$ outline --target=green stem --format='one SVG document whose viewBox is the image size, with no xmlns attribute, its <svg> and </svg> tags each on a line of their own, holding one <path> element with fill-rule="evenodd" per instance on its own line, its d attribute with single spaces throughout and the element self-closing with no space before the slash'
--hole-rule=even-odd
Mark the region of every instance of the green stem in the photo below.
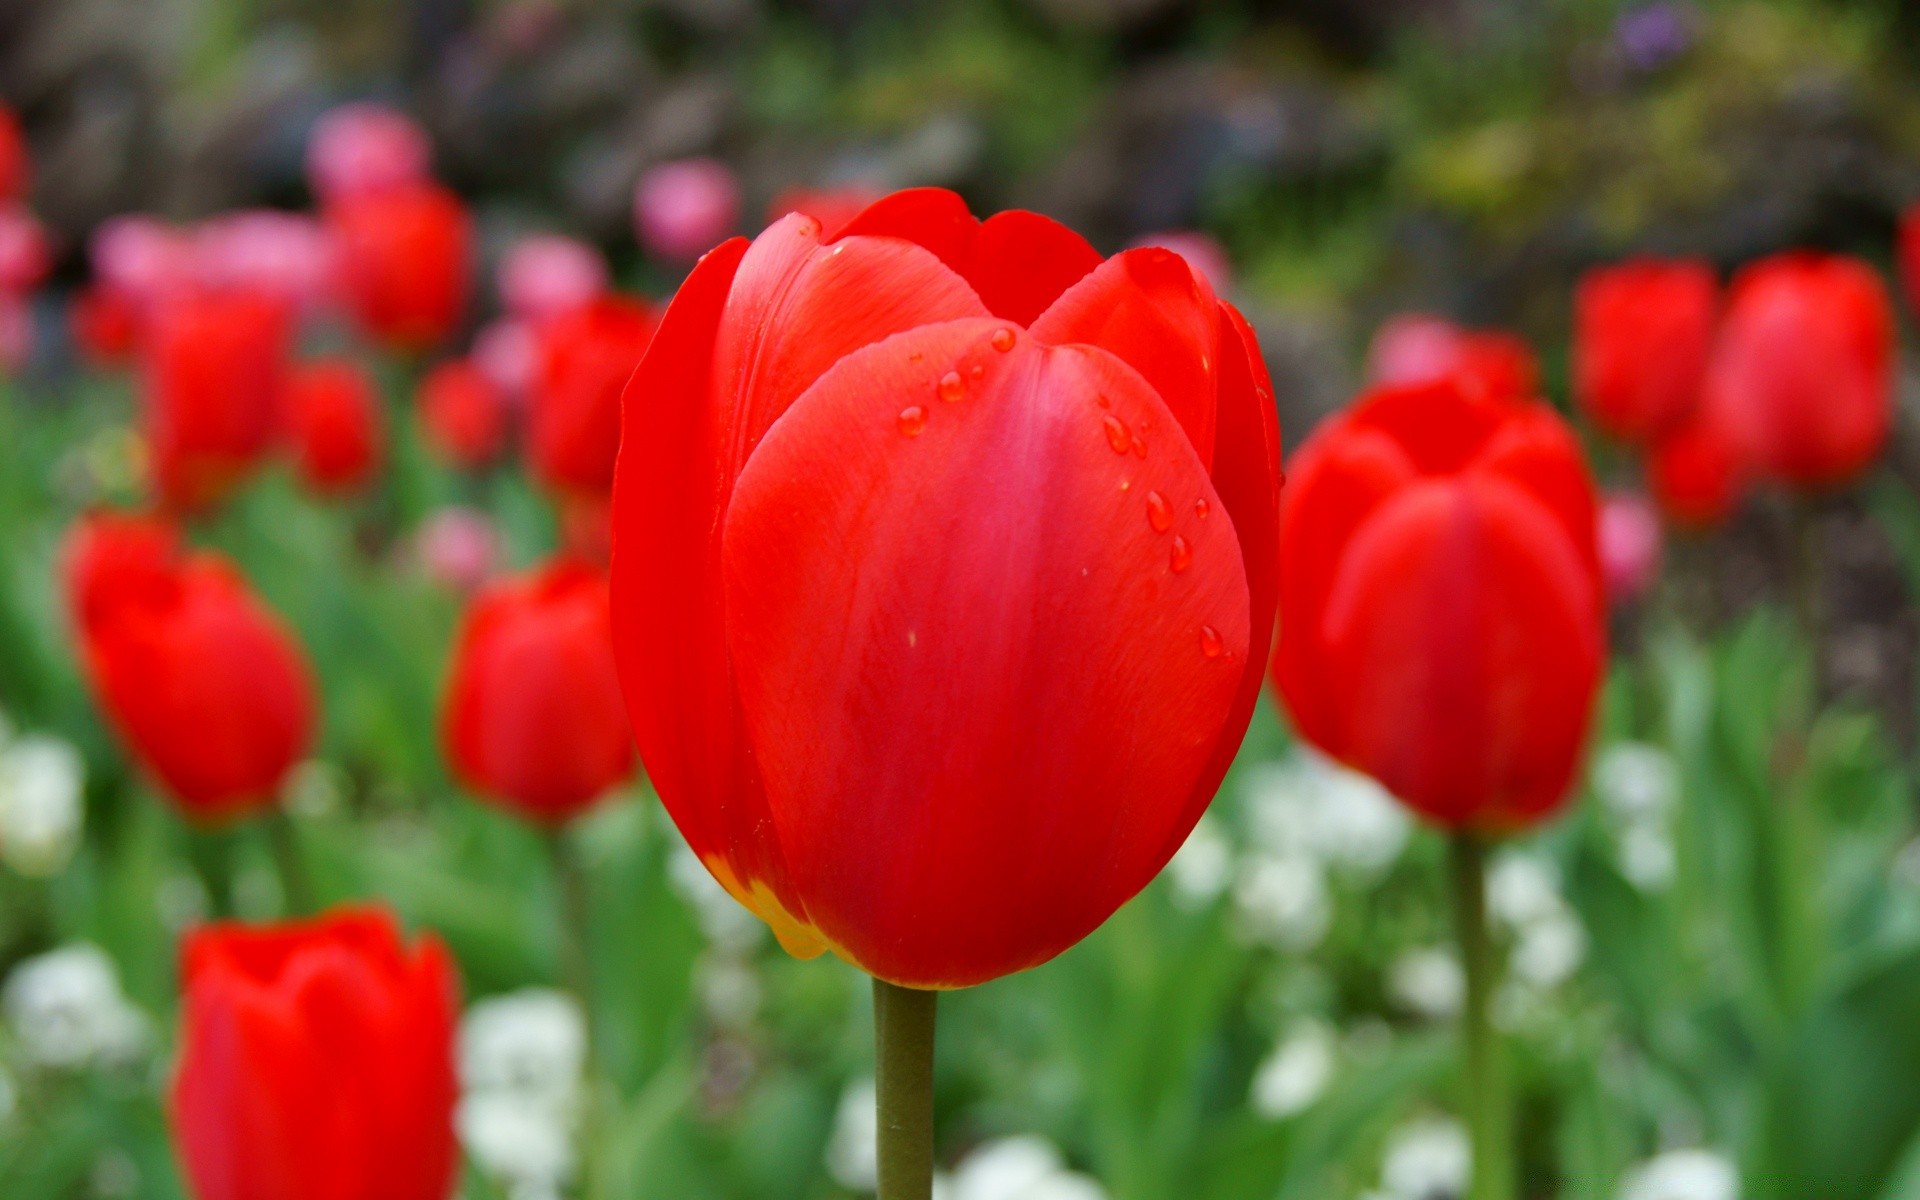
<svg viewBox="0 0 1920 1200">
<path fill-rule="evenodd" d="M 878 1151 L 878 1200 L 929 1200 L 932 1193 L 933 1151 L 933 1063 L 937 993 L 900 987 L 875 978 L 873 988 L 875 1020 Z"/>
<path fill-rule="evenodd" d="M 561 984 L 579 1006 L 585 1033 L 582 1087 L 583 1106 L 575 1135 L 579 1154 L 579 1196 L 586 1199 L 599 1195 L 599 1174 L 595 1156 L 598 1145 L 600 1099 L 597 1084 L 593 974 L 590 947 L 590 898 L 585 874 L 562 829 L 547 830 L 543 839 L 557 896 L 556 933 L 557 955 Z"/>
<path fill-rule="evenodd" d="M 1791 592 L 1796 622 L 1813 655 L 1817 679 L 1821 660 L 1824 637 L 1824 613 L 1820 548 L 1817 514 L 1812 501 L 1798 498 L 1792 501 L 1791 516 L 1793 560 L 1791 567 Z"/>
<path fill-rule="evenodd" d="M 1451 837 L 1449 859 L 1456 929 L 1465 975 L 1465 1005 L 1463 1027 L 1465 1058 L 1466 1110 L 1470 1130 L 1473 1166 L 1470 1200 L 1511 1200 L 1516 1195 L 1511 1130 L 1511 1112 L 1505 1085 L 1500 1041 L 1491 1016 L 1498 969 L 1488 921 L 1485 881 L 1488 843 L 1482 834 L 1462 830 Z"/>
<path fill-rule="evenodd" d="M 284 809 L 275 809 L 266 819 L 267 835 L 281 882 L 284 908 L 288 916 L 308 916 L 317 910 L 315 894 L 299 845 L 298 836 L 291 819 Z"/>
<path fill-rule="evenodd" d="M 232 833 L 225 829 L 210 829 L 190 826 L 188 832 L 188 857 L 207 894 L 208 916 L 218 918 L 232 917 L 234 911 L 233 896 Z"/>
</svg>

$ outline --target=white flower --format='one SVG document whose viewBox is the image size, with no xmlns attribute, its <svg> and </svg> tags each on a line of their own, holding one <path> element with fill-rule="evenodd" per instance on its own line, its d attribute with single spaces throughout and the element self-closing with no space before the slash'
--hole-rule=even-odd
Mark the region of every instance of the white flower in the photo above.
<svg viewBox="0 0 1920 1200">
<path fill-rule="evenodd" d="M 1673 806 L 1679 796 L 1679 770 L 1671 754 L 1659 746 L 1643 742 L 1623 741 L 1610 744 L 1596 756 L 1590 774 L 1592 789 L 1610 814 L 1621 820 L 1631 821 L 1664 816 Z"/>
<path fill-rule="evenodd" d="M 1460 1012 L 1464 1000 L 1465 986 L 1464 972 L 1457 958 L 1445 948 L 1429 947 L 1406 950 L 1389 966 L 1387 984 L 1388 992 L 1398 1004 L 1417 1015 L 1431 1019 L 1451 1018 Z"/>
<path fill-rule="evenodd" d="M 675 845 L 669 861 L 669 878 L 676 891 L 691 909 L 709 943 L 719 949 L 742 953 L 758 948 L 767 932 L 767 926 L 729 894 L 690 848 L 682 842 Z"/>
<path fill-rule="evenodd" d="M 456 1128 L 468 1153 L 483 1172 L 508 1184 L 511 1194 L 529 1200 L 558 1195 L 576 1167 L 574 1135 L 583 1098 L 582 1080 L 586 1053 L 586 1024 L 575 999 L 561 992 L 529 989 L 475 1003 L 463 1017 L 458 1036 L 458 1063 L 463 1092 L 456 1115 Z"/>
<path fill-rule="evenodd" d="M 66 865 L 78 844 L 84 819 L 84 763 L 76 749 L 59 739 L 43 735 L 30 735 L 0 746 L 0 855 L 10 867 L 24 875 L 41 878 L 55 874 Z"/>
<path fill-rule="evenodd" d="M 1105 1192 L 1094 1180 L 1066 1169 L 1057 1150 L 1042 1138 L 1021 1135 L 988 1142 L 975 1149 L 958 1166 L 943 1193 L 943 1200 L 1105 1200 Z"/>
<path fill-rule="evenodd" d="M 1740 1189 L 1738 1172 L 1732 1160 L 1704 1148 L 1665 1152 L 1629 1170 L 1624 1177 L 1618 1194 L 1619 1200 L 1738 1200 Z"/>
<path fill-rule="evenodd" d="M 1226 889 L 1231 879 L 1232 849 L 1212 817 L 1202 817 L 1168 864 L 1167 873 L 1176 906 L 1189 911 L 1196 911 L 1209 907 Z"/>
<path fill-rule="evenodd" d="M 877 1185 L 877 1141 L 876 1092 L 874 1080 L 868 1078 L 850 1082 L 843 1092 L 837 1109 L 833 1132 L 825 1153 L 826 1166 L 831 1177 L 847 1189 L 858 1192 L 873 1192 Z"/>
<path fill-rule="evenodd" d="M 1427 1117 L 1408 1122 L 1391 1134 L 1384 1152 L 1380 1190 L 1393 1200 L 1452 1200 L 1465 1195 L 1471 1176 L 1471 1148 L 1466 1130 L 1459 1122 L 1445 1118 Z"/>
<path fill-rule="evenodd" d="M 1642 892 L 1660 892 L 1671 886 L 1676 874 L 1677 862 L 1673 840 L 1662 822 L 1640 821 L 1627 826 L 1619 832 L 1617 845 L 1619 866 L 1623 876 Z"/>
<path fill-rule="evenodd" d="M 1565 907 L 1558 868 L 1549 860 L 1531 853 L 1511 852 L 1500 856 L 1492 865 L 1487 878 L 1487 907 L 1491 917 L 1516 929 L 1538 920 L 1556 917 Z"/>
<path fill-rule="evenodd" d="M 1514 983 L 1538 990 L 1551 989 L 1568 979 L 1584 960 L 1588 942 L 1583 925 L 1561 893 L 1559 869 L 1548 858 L 1517 851 L 1498 858 L 1489 873 L 1487 902 L 1490 915 L 1511 930 L 1514 938 L 1510 964 Z"/>
<path fill-rule="evenodd" d="M 0 992 L 0 1003 L 28 1062 L 43 1066 L 73 1069 L 93 1063 L 118 1064 L 130 1061 L 147 1046 L 148 1027 L 144 1016 L 129 1003 L 122 992 L 114 966 L 105 953 L 91 944 L 75 943 L 19 963 Z"/>
<path fill-rule="evenodd" d="M 1309 1020 L 1298 1023 L 1256 1070 L 1251 1087 L 1251 1105 L 1257 1113 L 1270 1119 L 1281 1119 L 1302 1112 L 1317 1100 L 1333 1077 L 1336 1064 L 1337 1042 L 1335 1032 L 1322 1021 Z"/>
<path fill-rule="evenodd" d="M 1365 877 L 1376 875 L 1399 857 L 1410 835 L 1412 822 L 1403 809 L 1376 781 L 1303 747 L 1281 762 L 1259 766 L 1250 771 L 1245 785 L 1255 842 L 1278 855 L 1304 854 Z"/>
<path fill-rule="evenodd" d="M 1313 949 L 1323 938 L 1331 921 L 1331 903 L 1324 872 L 1317 860 L 1304 856 L 1260 855 L 1244 867 L 1234 890 L 1237 932 L 1245 939 L 1296 953 Z"/>
<path fill-rule="evenodd" d="M 1551 989 L 1568 979 L 1583 962 L 1587 947 L 1587 937 L 1583 927 L 1569 910 L 1534 921 L 1521 928 L 1509 958 L 1509 965 L 1516 978 L 1540 989 Z"/>
</svg>

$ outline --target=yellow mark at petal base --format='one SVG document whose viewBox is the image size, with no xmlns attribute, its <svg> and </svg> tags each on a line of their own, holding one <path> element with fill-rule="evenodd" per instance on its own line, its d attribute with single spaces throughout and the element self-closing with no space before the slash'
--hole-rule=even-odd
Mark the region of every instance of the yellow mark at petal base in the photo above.
<svg viewBox="0 0 1920 1200">
<path fill-rule="evenodd" d="M 702 856 L 702 862 L 716 879 L 734 898 L 768 925 L 784 950 L 795 958 L 808 959 L 817 957 L 829 948 L 830 943 L 819 930 L 789 912 L 763 880 L 755 879 L 745 886 L 723 858 Z"/>
</svg>

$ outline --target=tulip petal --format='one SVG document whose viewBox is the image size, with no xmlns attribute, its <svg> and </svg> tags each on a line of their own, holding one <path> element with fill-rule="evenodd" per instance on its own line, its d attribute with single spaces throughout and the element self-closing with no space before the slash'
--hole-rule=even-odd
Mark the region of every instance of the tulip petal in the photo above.
<svg viewBox="0 0 1920 1200">
<path fill-rule="evenodd" d="M 1101 255 L 1080 235 L 1058 221 L 1030 211 L 1007 210 L 980 222 L 957 194 L 939 187 L 902 190 L 876 201 L 839 231 L 837 237 L 876 236 L 899 238 L 924 246 L 970 283 L 992 315 L 1028 326 L 1067 290 L 1101 265 Z"/>
<path fill-rule="evenodd" d="M 964 986 L 1042 962 L 1085 935 L 1161 868 L 1190 795 L 1213 759 L 1249 661 L 1248 583 L 1232 518 L 1185 440 L 1161 437 L 1142 459 L 1120 433 L 1171 426 L 1169 410 L 1139 375 L 1104 350 L 1045 346 L 997 321 L 959 321 L 907 332 L 842 359 L 775 425 L 741 474 L 723 535 L 729 637 L 746 726 L 765 775 L 770 810 L 810 918 L 842 956 L 884 979 L 917 987 Z M 965 388 L 940 387 L 950 371 Z"/>
<path fill-rule="evenodd" d="M 1505 424 L 1475 460 L 1474 469 L 1494 473 L 1511 480 L 1532 494 L 1563 526 L 1571 542 L 1592 569 L 1597 604 L 1599 597 L 1599 565 L 1595 531 L 1597 519 L 1593 485 L 1584 457 L 1570 429 L 1544 404 L 1527 404 L 1521 415 Z"/>
<path fill-rule="evenodd" d="M 1211 468 L 1217 417 L 1221 349 L 1220 308 L 1208 283 L 1176 254 L 1161 247 L 1143 247 L 1114 256 L 1066 291 L 1032 325 L 1033 336 L 1050 345 L 1081 343 L 1106 348 L 1141 373 L 1173 412 L 1203 464 Z"/>
</svg>

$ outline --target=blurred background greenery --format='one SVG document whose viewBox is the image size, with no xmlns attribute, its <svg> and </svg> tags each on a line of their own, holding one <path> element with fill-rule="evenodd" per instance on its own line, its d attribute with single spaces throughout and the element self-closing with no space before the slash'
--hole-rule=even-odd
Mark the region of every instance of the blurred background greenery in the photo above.
<svg viewBox="0 0 1920 1200">
<path fill-rule="evenodd" d="M 85 835 L 53 864 L 9 859 L 0 882 L 0 1196 L 178 1197 L 158 1097 L 172 1039 L 174 936 L 210 910 L 271 917 L 283 906 L 264 833 L 225 834 L 229 874 L 127 767 L 83 689 L 55 591 L 58 538 L 82 505 L 133 489 L 132 381 L 83 369 L 61 346 L 64 292 L 84 278 L 86 233 L 120 211 L 190 219 L 241 205 L 305 206 L 301 153 L 314 118 L 338 101 L 375 97 L 413 112 L 433 134 L 437 173 L 474 203 L 488 258 L 528 229 L 563 229 L 599 243 L 624 286 L 665 298 L 677 277 L 632 244 L 633 181 L 657 162 L 714 154 L 739 172 L 749 220 L 791 184 L 952 185 L 982 210 L 1031 206 L 1068 221 L 1108 252 L 1155 231 L 1198 228 L 1220 239 L 1276 380 L 1288 444 L 1355 391 L 1366 340 L 1384 315 L 1415 308 L 1527 335 L 1562 398 L 1571 285 L 1583 268 L 1634 251 L 1702 254 L 1725 266 L 1793 244 L 1845 249 L 1887 267 L 1896 213 L 1920 193 L 1920 13 L 1900 3 L 1803 0 L 1410 0 L 1199 3 L 1194 0 L 409 0 L 10 0 L 0 11 L 0 97 L 22 113 L 36 157 L 34 208 L 57 235 L 57 273 L 35 304 L 43 348 L 0 396 L 0 745 L 52 735 L 85 761 Z M 1785 616 L 1786 508 L 1763 501 L 1715 538 L 1674 545 L 1661 591 L 1616 621 L 1617 652 L 1587 785 L 1568 815 L 1500 861 L 1493 899 L 1513 969 L 1502 1018 L 1516 1040 L 1527 1196 L 1639 1200 L 1920 1197 L 1920 843 L 1913 840 L 1920 455 L 1910 377 L 1889 464 L 1865 487 L 1818 510 L 1829 625 L 1818 654 Z M 402 553 L 366 554 L 368 523 L 408 529 L 449 501 L 484 507 L 520 564 L 554 545 L 553 517 L 523 478 L 502 472 L 478 492 L 421 455 L 406 425 L 375 511 L 325 509 L 273 472 L 199 531 L 233 556 L 306 641 L 323 680 L 325 734 L 286 799 L 321 894 L 382 897 L 455 948 L 471 1002 L 507 999 L 465 1044 L 470 1196 L 821 1200 L 871 1188 L 871 1128 L 857 1120 L 871 1057 L 864 981 L 832 961 L 789 961 L 707 881 L 642 786 L 569 833 L 589 875 L 595 1037 L 584 1103 L 488 1097 L 472 1079 L 515 1062 L 571 1096 L 578 1030 L 528 989 L 556 987 L 559 897 L 538 835 L 458 795 L 436 749 L 438 689 L 459 600 Z M 1449 1029 L 1460 985 L 1439 906 L 1442 847 L 1367 785 L 1295 750 L 1281 713 L 1264 706 L 1214 812 L 1165 877 L 1082 946 L 1041 969 L 954 997 L 943 1009 L 939 1140 L 952 1200 L 1443 1200 L 1462 1174 Z M 1631 468 L 1596 447 L 1602 478 L 1625 485 Z"/>
</svg>

